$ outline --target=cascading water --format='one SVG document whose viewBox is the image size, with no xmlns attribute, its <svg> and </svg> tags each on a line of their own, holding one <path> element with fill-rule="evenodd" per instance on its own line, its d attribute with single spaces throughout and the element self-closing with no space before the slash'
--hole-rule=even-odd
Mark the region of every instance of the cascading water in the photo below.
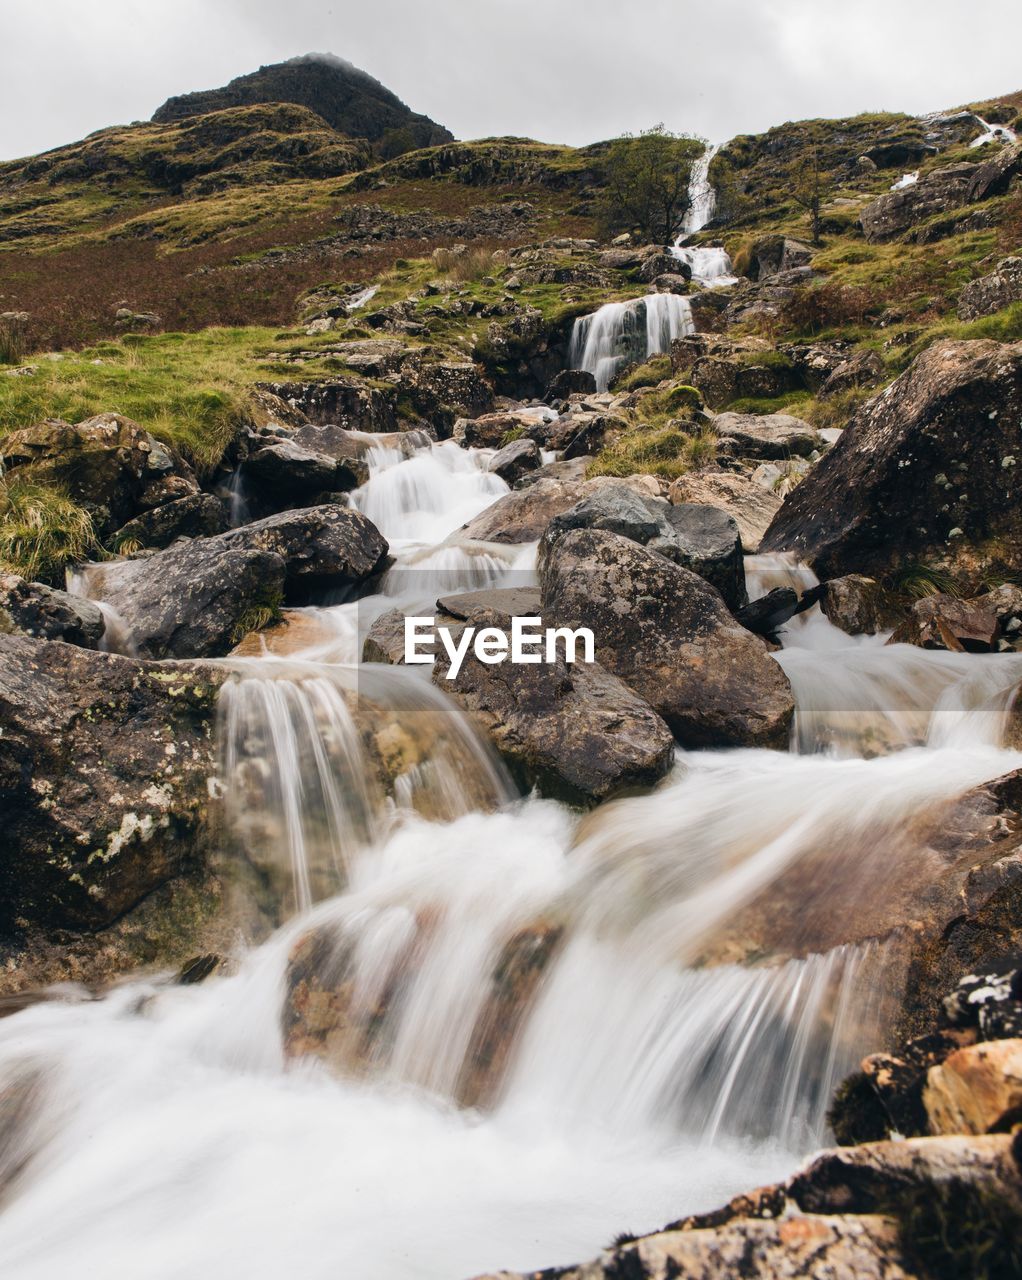
<svg viewBox="0 0 1022 1280">
<path fill-rule="evenodd" d="M 98 1000 L 71 990 L 0 1022 L 0 1080 L 8 1145 L 0 1162 L 0 1274 L 22 1280 L 97 1274 L 108 1280 L 306 1276 L 454 1277 L 567 1263 L 597 1251 L 617 1230 L 645 1231 L 787 1172 L 825 1138 L 825 1113 L 834 1085 L 879 1038 L 900 974 L 897 941 L 934 869 L 930 836 L 955 795 L 1022 762 L 997 742 L 1021 658 L 930 653 L 842 635 L 815 609 L 789 623 L 778 659 L 793 682 L 799 714 L 793 751 L 678 752 L 674 773 L 652 794 L 620 800 L 582 818 L 556 802 L 514 797 L 501 767 L 466 720 L 419 672 L 355 665 L 367 620 L 390 608 L 468 585 L 521 584 L 535 550 L 464 542 L 458 528 L 506 489 L 485 470 L 487 453 L 383 439 L 368 443 L 369 480 L 351 500 L 384 527 L 396 559 L 374 600 L 295 612 L 282 649 L 232 662 L 219 721 L 226 842 L 251 912 L 237 926 L 266 939 L 241 951 L 232 973 L 186 988 L 156 978 L 125 983 Z M 806 573 L 785 557 L 753 557 L 748 564 L 752 595 Z"/>
<path fill-rule="evenodd" d="M 707 288 L 721 288 L 737 283 L 737 278 L 732 273 L 731 259 L 724 248 L 719 246 L 687 246 L 686 241 L 710 222 L 714 216 L 716 205 L 716 192 L 709 178 L 710 164 L 721 147 L 710 144 L 692 167 L 689 183 L 688 206 L 681 233 L 672 247 L 672 255 L 689 266 L 693 280 Z"/>
<path fill-rule="evenodd" d="M 573 326 L 567 366 L 592 372 L 599 392 L 606 390 L 617 375 L 626 365 L 669 350 L 671 342 L 694 331 L 691 306 L 685 297 L 664 293 L 628 301 L 606 304 L 593 314 L 576 319 Z"/>
<path fill-rule="evenodd" d="M 998 142 L 1005 145 L 1010 145 L 1017 141 L 1017 136 L 1014 130 L 1005 125 L 989 123 L 980 117 L 976 117 L 983 127 L 983 132 L 969 143 L 971 148 L 977 148 L 991 142 Z"/>
</svg>

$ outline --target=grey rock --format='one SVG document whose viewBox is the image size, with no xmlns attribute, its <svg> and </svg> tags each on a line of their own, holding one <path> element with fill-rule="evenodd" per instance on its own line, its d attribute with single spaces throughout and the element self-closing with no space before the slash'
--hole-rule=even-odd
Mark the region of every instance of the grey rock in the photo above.
<svg viewBox="0 0 1022 1280">
<path fill-rule="evenodd" d="M 960 293 L 957 310 L 958 318 L 967 321 L 992 314 L 1016 302 L 1022 301 L 1022 257 L 1014 256 L 1005 259 L 999 263 L 996 271 L 971 282 Z"/>
<path fill-rule="evenodd" d="M 101 641 L 105 626 L 103 614 L 96 604 L 82 597 L 35 582 L 29 582 L 16 575 L 0 574 L 0 634 L 18 634 L 48 640 L 60 640 L 89 649 L 96 649 Z"/>
<path fill-rule="evenodd" d="M 720 440 L 733 442 L 735 452 L 744 457 L 772 460 L 798 456 L 807 457 L 823 446 L 823 440 L 812 426 L 797 417 L 781 413 L 765 415 L 746 414 L 726 412 L 716 415 L 711 424 Z"/>
<path fill-rule="evenodd" d="M 226 531 L 228 526 L 225 504 L 215 496 L 203 493 L 195 493 L 164 504 L 140 515 L 120 528 L 112 538 L 112 545 L 117 548 L 132 542 L 146 548 L 164 548 L 182 536 L 190 538 L 212 536 Z"/>
<path fill-rule="evenodd" d="M 539 446 L 533 441 L 523 438 L 512 442 L 499 450 L 490 461 L 487 469 L 502 479 L 511 487 L 526 474 L 536 470 L 541 466 L 542 462 Z"/>
</svg>

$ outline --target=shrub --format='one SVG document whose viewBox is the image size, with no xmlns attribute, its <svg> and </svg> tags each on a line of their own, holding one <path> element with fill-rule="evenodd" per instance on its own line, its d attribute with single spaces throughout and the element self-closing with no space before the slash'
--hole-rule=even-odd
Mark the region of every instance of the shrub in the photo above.
<svg viewBox="0 0 1022 1280">
<path fill-rule="evenodd" d="M 497 259 L 493 249 L 478 246 L 464 249 L 459 252 L 449 248 L 439 248 L 434 251 L 432 257 L 437 268 L 448 280 L 460 283 L 475 282 L 493 274 L 505 265 L 503 260 Z"/>
</svg>

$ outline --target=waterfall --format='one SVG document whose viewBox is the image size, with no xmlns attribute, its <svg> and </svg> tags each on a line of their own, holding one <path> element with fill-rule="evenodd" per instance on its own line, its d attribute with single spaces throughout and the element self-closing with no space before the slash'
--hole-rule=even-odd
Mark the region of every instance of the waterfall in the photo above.
<svg viewBox="0 0 1022 1280">
<path fill-rule="evenodd" d="M 1014 130 L 1005 125 L 991 124 L 977 116 L 976 118 L 983 127 L 983 132 L 969 143 L 971 148 L 977 148 L 991 142 L 998 142 L 1005 145 L 1010 145 L 1017 141 L 1017 136 Z"/>
<path fill-rule="evenodd" d="M 710 222 L 714 215 L 716 204 L 716 193 L 709 179 L 709 166 L 720 148 L 720 143 L 708 146 L 692 167 L 689 181 L 688 206 L 681 233 L 671 249 L 672 255 L 690 268 L 693 280 L 707 288 L 725 287 L 737 283 L 737 278 L 732 273 L 732 263 L 725 249 L 718 246 L 687 246 L 686 241 Z"/>
<path fill-rule="evenodd" d="M 957 795 L 1022 765 L 1022 756 L 999 745 L 1022 657 L 933 652 L 843 634 L 815 607 L 787 623 L 776 658 L 790 678 L 798 707 L 791 750 L 677 751 L 674 771 L 653 793 L 622 798 L 588 814 L 517 792 L 475 726 L 421 671 L 357 663 L 368 623 L 393 607 L 432 609 L 441 592 L 532 581 L 535 548 L 466 542 L 460 526 L 507 490 L 485 470 L 491 453 L 399 435 L 365 440 L 369 478 L 351 501 L 385 529 L 395 561 L 369 600 L 290 611 L 283 631 L 227 660 L 218 725 L 222 865 L 234 930 L 247 939 L 220 974 L 192 987 L 158 975 L 126 981 L 100 997 L 72 988 L 0 1022 L 0 1090 L 7 1099 L 0 1274 L 26 1280 L 95 1273 L 112 1280 L 360 1274 L 428 1280 L 562 1265 L 594 1253 L 618 1230 L 645 1231 L 786 1175 L 827 1139 L 826 1112 L 836 1083 L 881 1041 L 904 976 L 904 944 L 934 879 L 934 845 Z M 689 321 L 684 299 L 660 294 L 600 310 L 576 325 L 577 353 L 608 382 L 624 361 L 665 349 Z M 788 555 L 748 558 L 750 593 L 816 580 Z"/>
<path fill-rule="evenodd" d="M 686 297 L 666 294 L 655 294 L 625 302 L 608 303 L 594 313 L 575 320 L 569 348 L 568 367 L 586 370 L 593 374 L 599 391 L 606 391 L 617 375 L 629 364 L 669 350 L 672 341 L 694 331 L 691 307 Z"/>
</svg>

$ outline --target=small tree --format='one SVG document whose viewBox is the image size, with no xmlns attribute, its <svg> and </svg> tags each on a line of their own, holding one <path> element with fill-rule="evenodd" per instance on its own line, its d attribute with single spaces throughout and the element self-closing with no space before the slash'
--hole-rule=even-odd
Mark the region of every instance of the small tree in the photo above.
<svg viewBox="0 0 1022 1280">
<path fill-rule="evenodd" d="M 813 145 L 808 153 L 792 172 L 792 195 L 796 203 L 808 212 L 810 218 L 812 243 L 818 246 L 821 242 L 821 207 L 823 195 L 823 187 L 817 146 Z"/>
<path fill-rule="evenodd" d="M 610 144 L 604 167 L 606 190 L 604 201 L 605 220 L 611 229 L 640 229 L 651 241 L 667 244 L 677 234 L 689 203 L 689 181 L 692 162 L 701 149 L 701 144 L 689 137 L 671 133 L 661 124 L 638 135 L 625 135 Z"/>
</svg>

